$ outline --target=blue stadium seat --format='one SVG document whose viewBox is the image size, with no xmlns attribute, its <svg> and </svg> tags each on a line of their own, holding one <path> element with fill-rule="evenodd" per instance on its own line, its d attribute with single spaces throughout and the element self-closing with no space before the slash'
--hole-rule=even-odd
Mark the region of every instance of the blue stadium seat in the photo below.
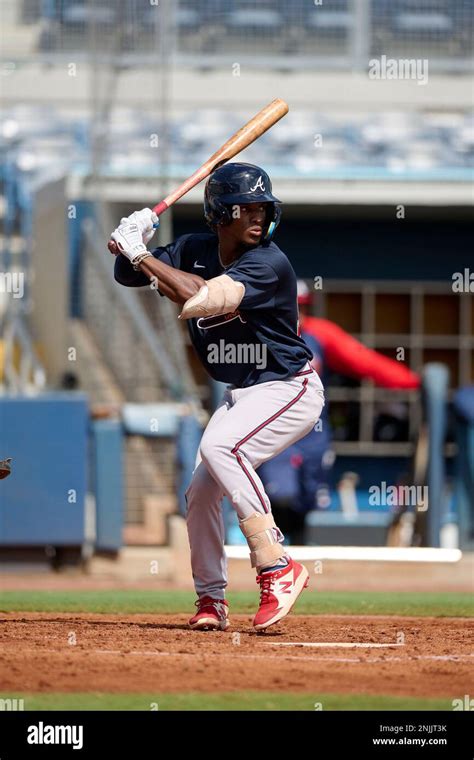
<svg viewBox="0 0 474 760">
<path fill-rule="evenodd" d="M 201 21 L 200 13 L 197 10 L 180 6 L 176 11 L 176 23 L 179 31 L 193 31 L 199 28 Z"/>
<path fill-rule="evenodd" d="M 62 15 L 62 20 L 65 25 L 86 25 L 89 23 L 96 23 L 99 25 L 111 25 L 115 23 L 116 17 L 115 9 L 112 7 L 92 7 L 80 0 L 76 0 L 64 7 Z"/>
<path fill-rule="evenodd" d="M 229 30 L 239 32 L 246 31 L 266 33 L 274 33 L 281 29 L 283 25 L 283 19 L 278 11 L 267 9 L 246 8 L 236 10 L 230 12 L 226 19 L 226 25 Z"/>
<path fill-rule="evenodd" d="M 315 175 L 320 171 L 329 177 L 334 169 L 335 178 L 350 176 L 353 169 L 386 170 L 391 174 L 438 171 L 467 170 L 474 165 L 474 120 L 459 111 L 419 114 L 398 111 L 344 118 L 313 113 L 292 111 L 276 130 L 271 130 L 236 159 L 280 168 L 285 175 Z M 51 108 L 19 106 L 3 112 L 0 118 L 0 144 L 4 161 L 21 159 L 22 167 L 42 167 L 57 163 L 58 151 L 50 149 L 55 140 L 64 140 L 69 147 L 61 152 L 72 167 L 77 160 L 81 169 L 88 157 L 91 144 L 91 125 L 84 120 L 61 117 Z M 129 109 L 117 109 L 114 113 L 103 148 L 103 167 L 116 175 L 126 176 L 135 172 L 147 176 L 154 172 L 161 156 L 158 150 L 150 153 L 150 136 L 160 130 L 153 115 Z M 245 114 L 215 110 L 211 111 L 196 111 L 176 118 L 170 131 L 169 160 L 176 166 L 197 166 L 245 120 Z M 319 146 L 314 143 L 316 133 L 323 135 L 323 145 Z M 32 152 L 39 156 L 30 160 Z"/>
<path fill-rule="evenodd" d="M 346 36 L 353 24 L 353 13 L 348 4 L 347 0 L 335 0 L 331 3 L 313 7 L 306 15 L 304 23 L 307 30 L 311 32 L 330 34 L 332 38 L 337 37 Z"/>
<path fill-rule="evenodd" d="M 440 13 L 423 13 L 402 13 L 395 15 L 393 23 L 393 28 L 396 33 L 405 38 L 409 36 L 429 36 L 432 40 L 435 36 L 442 35 L 449 35 L 453 29 L 453 21 L 448 15 Z"/>
</svg>

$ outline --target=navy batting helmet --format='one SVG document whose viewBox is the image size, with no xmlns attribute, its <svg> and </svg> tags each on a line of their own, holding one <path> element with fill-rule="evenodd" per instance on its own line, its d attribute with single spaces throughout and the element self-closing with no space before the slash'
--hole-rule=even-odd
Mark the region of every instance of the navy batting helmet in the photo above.
<svg viewBox="0 0 474 760">
<path fill-rule="evenodd" d="M 279 205 L 281 201 L 272 194 L 272 187 L 270 179 L 267 173 L 259 167 L 248 163 L 227 163 L 215 170 L 210 176 L 205 186 L 204 199 L 204 215 L 207 222 L 211 227 L 218 224 L 229 224 L 232 220 L 232 206 L 236 205 L 262 202 L 271 204 L 267 218 L 268 225 L 262 236 L 263 241 L 269 242 L 280 220 L 281 212 Z"/>
</svg>

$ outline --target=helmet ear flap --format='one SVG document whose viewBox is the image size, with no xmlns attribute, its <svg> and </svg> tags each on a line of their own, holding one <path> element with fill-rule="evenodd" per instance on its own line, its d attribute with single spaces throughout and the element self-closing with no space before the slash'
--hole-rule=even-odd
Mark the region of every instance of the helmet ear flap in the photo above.
<svg viewBox="0 0 474 760">
<path fill-rule="evenodd" d="M 215 199 L 215 207 L 219 215 L 219 223 L 223 225 L 231 224 L 232 219 L 231 212 L 231 208 L 220 201 L 221 200 Z"/>
<path fill-rule="evenodd" d="M 212 229 L 219 224 L 228 224 L 232 221 L 230 209 L 217 198 L 205 197 L 205 220 Z"/>
<path fill-rule="evenodd" d="M 274 203 L 273 208 L 269 216 L 267 230 L 264 236 L 264 242 L 270 242 L 280 221 L 281 217 L 281 209 L 278 203 Z"/>
</svg>

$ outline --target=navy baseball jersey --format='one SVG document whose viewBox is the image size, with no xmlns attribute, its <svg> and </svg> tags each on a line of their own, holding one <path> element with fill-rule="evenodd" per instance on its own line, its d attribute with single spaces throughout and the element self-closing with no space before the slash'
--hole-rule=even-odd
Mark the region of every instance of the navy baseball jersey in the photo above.
<svg viewBox="0 0 474 760">
<path fill-rule="evenodd" d="M 297 332 L 297 320 L 296 275 L 286 255 L 272 242 L 249 249 L 225 269 L 218 260 L 218 237 L 211 233 L 183 235 L 172 243 L 152 251 L 153 256 L 164 263 L 188 273 L 196 274 L 206 280 L 225 274 L 245 285 L 245 294 L 237 310 L 226 314 L 186 320 L 193 345 L 208 373 L 216 380 L 239 387 L 247 387 L 260 383 L 290 378 L 312 359 L 312 352 Z M 129 261 L 123 256 L 117 256 L 115 264 L 115 279 L 123 285 L 136 287 L 149 285 L 149 278 L 143 273 L 134 271 Z"/>
</svg>

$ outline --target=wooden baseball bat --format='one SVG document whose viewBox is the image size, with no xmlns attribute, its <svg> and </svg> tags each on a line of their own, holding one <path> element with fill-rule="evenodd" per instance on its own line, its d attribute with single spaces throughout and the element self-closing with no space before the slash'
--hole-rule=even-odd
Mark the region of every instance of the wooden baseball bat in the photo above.
<svg viewBox="0 0 474 760">
<path fill-rule="evenodd" d="M 249 121 L 231 137 L 198 169 L 189 177 L 174 191 L 158 204 L 154 206 L 153 211 L 159 216 L 168 208 L 195 186 L 211 174 L 213 170 L 239 153 L 261 136 L 287 113 L 289 109 L 287 103 L 281 99 L 277 98 L 261 110 Z"/>
<path fill-rule="evenodd" d="M 281 99 L 277 98 L 261 110 L 228 140 L 198 169 L 173 192 L 160 202 L 154 206 L 153 211 L 159 216 L 168 208 L 195 186 L 212 173 L 213 170 L 236 155 L 257 139 L 285 115 L 289 109 L 287 103 Z M 108 245 L 109 251 L 115 255 L 119 252 L 114 240 L 109 240 Z"/>
</svg>

